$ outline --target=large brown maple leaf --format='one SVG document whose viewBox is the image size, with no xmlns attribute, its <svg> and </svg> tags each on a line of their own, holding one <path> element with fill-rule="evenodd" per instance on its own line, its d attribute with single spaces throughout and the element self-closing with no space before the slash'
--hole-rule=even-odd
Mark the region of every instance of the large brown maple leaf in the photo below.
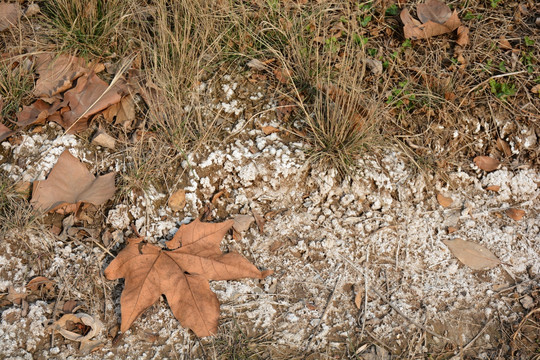
<svg viewBox="0 0 540 360">
<path fill-rule="evenodd" d="M 192 329 L 198 337 L 213 335 L 217 332 L 219 312 L 219 303 L 216 295 L 210 289 L 208 280 L 229 280 L 243 278 L 263 278 L 271 274 L 271 270 L 260 271 L 239 253 L 222 253 L 219 247 L 222 238 L 234 224 L 233 220 L 217 223 L 206 223 L 196 220 L 189 224 L 181 226 L 172 240 L 167 243 L 167 247 L 176 249 L 168 250 L 143 242 L 142 238 L 132 239 L 105 270 L 105 277 L 110 280 L 125 278 L 125 287 L 121 296 L 121 332 L 126 331 L 143 311 L 158 301 L 161 295 L 165 295 L 173 314 L 180 322 L 182 326 Z"/>
</svg>

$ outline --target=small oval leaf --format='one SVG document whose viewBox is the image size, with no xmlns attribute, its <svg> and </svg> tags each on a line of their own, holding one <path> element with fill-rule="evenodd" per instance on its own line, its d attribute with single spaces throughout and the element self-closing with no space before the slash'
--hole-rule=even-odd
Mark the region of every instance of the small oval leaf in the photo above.
<svg viewBox="0 0 540 360">
<path fill-rule="evenodd" d="M 439 193 L 438 195 L 437 193 L 437 200 L 442 207 L 449 207 L 453 203 L 453 199 L 450 197 L 446 197 L 443 195 Z"/>
<path fill-rule="evenodd" d="M 525 215 L 525 211 L 523 210 L 512 208 L 510 208 L 505 211 L 505 212 L 509 217 L 516 221 L 520 221 L 523 217 Z"/>
<path fill-rule="evenodd" d="M 473 160 L 477 167 L 483 170 L 488 172 L 496 170 L 500 164 L 500 163 L 497 159 L 487 156 L 478 156 L 473 159 Z"/>
<path fill-rule="evenodd" d="M 485 270 L 490 269 L 502 263 L 493 253 L 483 246 L 479 244 L 463 240 L 459 238 L 452 240 L 442 240 L 448 247 L 452 254 L 465 265 L 474 270 Z"/>
</svg>

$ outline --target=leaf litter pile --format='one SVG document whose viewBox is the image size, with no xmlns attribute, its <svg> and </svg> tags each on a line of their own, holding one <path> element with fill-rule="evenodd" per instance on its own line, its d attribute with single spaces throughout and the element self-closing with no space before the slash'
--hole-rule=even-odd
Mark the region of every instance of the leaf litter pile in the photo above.
<svg viewBox="0 0 540 360">
<path fill-rule="evenodd" d="M 7 357 L 67 357 L 74 354 L 89 359 L 141 357 L 151 351 L 154 357 L 219 358 L 218 344 L 238 333 L 261 349 L 251 354 L 255 358 L 296 358 L 324 353 L 338 357 L 389 358 L 390 354 L 437 353 L 446 358 L 479 348 L 478 356 L 489 356 L 501 350 L 512 354 L 532 344 L 527 316 L 533 318 L 538 307 L 540 175 L 537 169 L 510 163 L 502 156 L 509 145 L 499 138 L 494 152 L 474 154 L 465 170 L 451 170 L 442 177 L 420 174 L 406 164 L 407 154 L 389 149 L 380 155 L 368 154 L 358 161 L 359 172 L 344 180 L 334 171 L 306 167 L 306 144 L 288 138 L 280 122 L 292 115 L 269 90 L 244 76 L 233 75 L 205 81 L 201 95 L 208 98 L 208 111 L 222 111 L 234 121 L 224 131 L 234 139 L 204 151 L 187 154 L 181 166 L 184 172 L 175 183 L 163 186 L 158 182 L 127 192 L 118 181 L 133 160 L 116 151 L 117 142 L 133 144 L 133 137 L 111 136 L 103 129 L 116 125 L 140 135 L 135 118 L 138 87 L 132 79 L 138 71 L 117 74 L 98 63 L 91 63 L 78 57 L 45 53 L 32 58 L 37 79 L 32 94 L 34 99 L 16 113 L 16 122 L 0 128 L 3 151 L 0 168 L 14 185 L 19 197 L 25 199 L 44 223 L 26 228 L 24 233 L 8 232 L 0 244 L 0 290 L 1 314 L 0 341 Z M 418 6 L 415 19 L 405 7 L 400 14 L 405 38 L 426 42 L 449 33 L 462 48 L 469 44 L 469 32 L 455 11 L 436 0 Z M 279 109 L 274 112 L 260 111 L 253 127 L 244 111 L 253 111 L 251 99 L 259 99 L 255 109 Z M 0 21 L 0 29 L 10 27 L 20 15 L 16 10 Z M 286 83 L 292 74 L 276 71 L 277 81 Z M 513 336 L 505 338 L 500 325 Z M 268 66 L 259 60 L 259 72 Z"/>
</svg>

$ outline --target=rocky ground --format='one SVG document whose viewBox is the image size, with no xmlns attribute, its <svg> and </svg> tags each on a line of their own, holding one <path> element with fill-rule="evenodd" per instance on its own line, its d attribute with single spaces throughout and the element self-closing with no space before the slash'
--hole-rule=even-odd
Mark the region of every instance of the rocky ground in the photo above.
<svg viewBox="0 0 540 360">
<path fill-rule="evenodd" d="M 271 94 L 239 77 L 228 77 L 217 83 L 202 84 L 200 91 L 210 100 L 204 105 L 232 120 L 224 142 L 215 143 L 178 161 L 183 173 L 175 184 L 157 182 L 143 190 L 123 192 L 110 202 L 71 224 L 72 231 L 61 231 L 63 216 L 50 216 L 31 223 L 24 231 L 9 231 L 0 242 L 0 290 L 4 297 L 23 292 L 28 281 L 38 275 L 52 280 L 55 287 L 17 302 L 2 302 L 0 333 L 3 359 L 75 358 L 94 359 L 289 358 L 340 358 L 381 359 L 411 357 L 529 358 L 538 348 L 538 325 L 527 323 L 525 316 L 538 319 L 540 256 L 540 173 L 533 166 L 504 164 L 491 173 L 479 169 L 471 162 L 466 170 L 452 170 L 445 179 L 417 170 L 401 151 L 389 149 L 381 154 L 367 154 L 359 162 L 359 172 L 343 179 L 336 172 L 312 166 L 306 159 L 306 145 L 283 131 L 265 135 L 260 126 L 280 127 L 272 110 L 276 103 Z M 274 269 L 274 274 L 262 280 L 215 281 L 210 283 L 221 304 L 220 330 L 215 338 L 201 339 L 180 326 L 163 299 L 144 313 L 119 341 L 112 342 L 120 316 L 120 295 L 124 281 L 106 281 L 102 271 L 136 231 L 151 243 L 162 244 L 173 236 L 178 227 L 201 215 L 206 204 L 221 190 L 223 195 L 215 198 L 209 214 L 212 221 L 226 220 L 240 214 L 261 214 L 267 219 L 262 232 L 254 223 L 238 240 L 229 235 L 222 241 L 222 250 L 238 251 L 261 269 Z M 17 142 L 2 142 L 0 171 L 14 181 L 43 179 L 66 148 L 94 173 L 126 172 L 135 154 L 102 148 L 89 143 L 85 136 L 66 135 L 55 123 L 49 123 L 36 132 L 23 133 Z M 76 300 L 81 310 L 100 320 L 105 328 L 94 338 L 102 342 L 92 353 L 81 355 L 77 343 L 49 333 L 48 324 L 59 317 L 67 301 Z M 459 238 L 483 245 L 503 262 L 490 270 L 478 271 L 462 264 L 442 241 Z M 167 204 L 168 197 L 178 188 L 186 190 L 186 207 L 176 213 Z M 505 213 L 509 207 L 526 211 L 518 222 Z M 438 193 L 454 200 L 445 208 L 437 200 Z"/>
</svg>

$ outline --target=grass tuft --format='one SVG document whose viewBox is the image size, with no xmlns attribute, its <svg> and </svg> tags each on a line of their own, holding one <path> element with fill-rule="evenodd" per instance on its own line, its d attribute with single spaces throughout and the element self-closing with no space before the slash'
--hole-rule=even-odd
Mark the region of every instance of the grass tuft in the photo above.
<svg viewBox="0 0 540 360">
<path fill-rule="evenodd" d="M 62 50 L 85 57 L 103 58 L 115 55 L 122 55 L 127 49 L 129 32 L 126 31 L 128 23 L 132 15 L 131 2 L 120 0 L 90 0 L 82 2 L 75 0 L 47 0 L 43 5 L 41 11 L 47 17 L 51 30 L 50 37 Z"/>
</svg>

